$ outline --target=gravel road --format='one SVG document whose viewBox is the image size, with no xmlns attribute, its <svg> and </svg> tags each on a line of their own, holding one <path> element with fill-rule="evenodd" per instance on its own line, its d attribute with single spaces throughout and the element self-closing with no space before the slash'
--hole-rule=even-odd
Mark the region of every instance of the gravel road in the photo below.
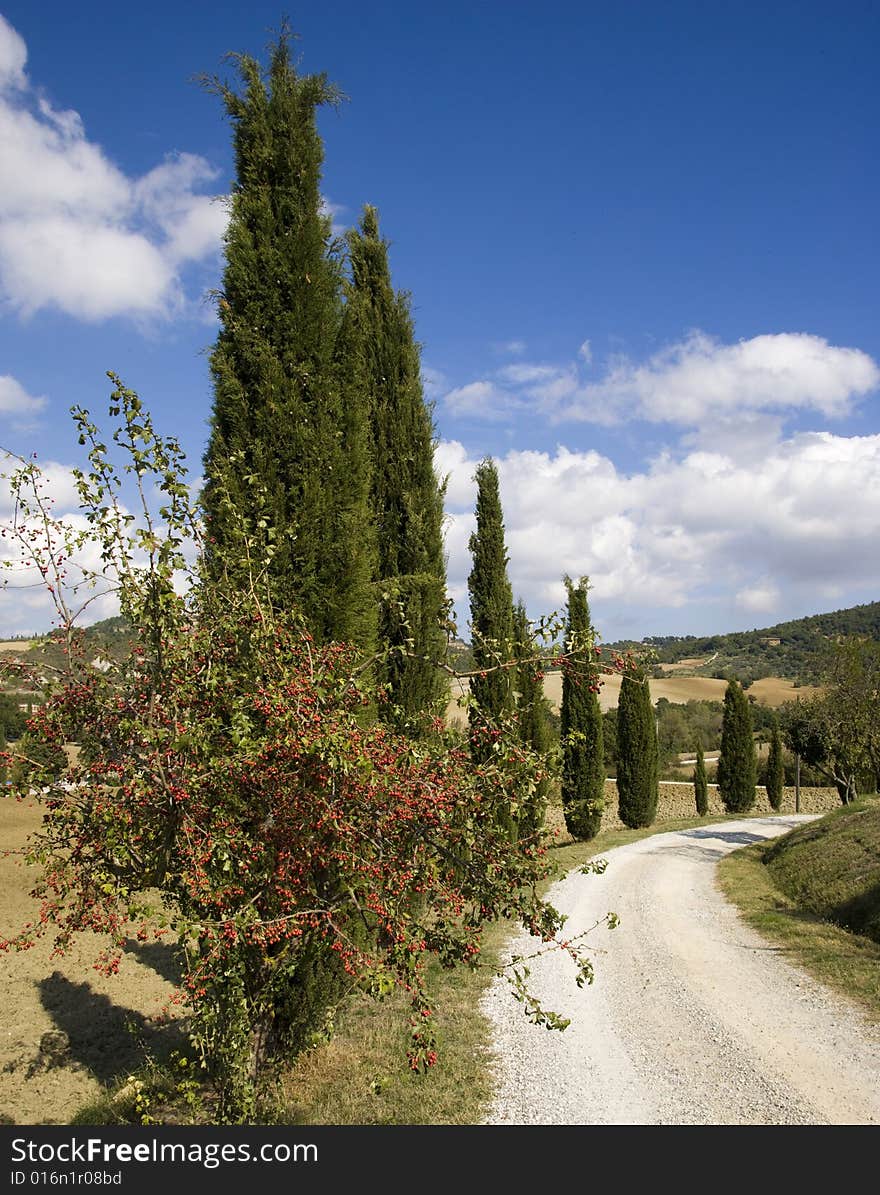
<svg viewBox="0 0 880 1195">
<path fill-rule="evenodd" d="M 557 951 L 531 962 L 531 986 L 544 1006 L 572 1019 L 563 1033 L 530 1025 L 505 981 L 495 980 L 482 1004 L 493 1026 L 498 1094 L 486 1124 L 880 1124 L 880 1030 L 791 964 L 743 922 L 714 886 L 715 864 L 720 857 L 741 846 L 785 833 L 806 815 L 742 820 L 657 835 L 607 852 L 608 869 L 601 877 L 571 873 L 551 890 L 549 900 L 569 916 L 565 932 L 573 936 L 613 910 L 621 917 L 620 927 L 591 934 L 596 972 L 594 985 L 577 990 L 572 962 Z M 525 934 L 508 944 L 512 954 L 528 954 L 540 944 Z"/>
</svg>

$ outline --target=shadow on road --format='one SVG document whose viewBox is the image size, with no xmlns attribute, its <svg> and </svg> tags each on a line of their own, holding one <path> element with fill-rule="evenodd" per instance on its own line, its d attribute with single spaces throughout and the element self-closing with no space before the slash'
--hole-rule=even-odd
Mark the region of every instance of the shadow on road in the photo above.
<svg viewBox="0 0 880 1195">
<path fill-rule="evenodd" d="M 732 831 L 701 829 L 695 829 L 680 832 L 681 837 L 696 839 L 713 839 L 736 845 L 749 845 L 761 841 L 766 841 L 766 836 L 745 831 Z"/>
</svg>

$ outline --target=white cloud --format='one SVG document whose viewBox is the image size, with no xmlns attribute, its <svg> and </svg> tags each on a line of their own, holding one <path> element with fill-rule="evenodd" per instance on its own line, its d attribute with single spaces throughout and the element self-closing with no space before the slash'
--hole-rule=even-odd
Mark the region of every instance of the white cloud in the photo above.
<svg viewBox="0 0 880 1195">
<path fill-rule="evenodd" d="M 25 86 L 25 76 L 24 69 L 27 58 L 27 50 L 23 39 L 0 13 L 0 90 L 19 88 Z"/>
<path fill-rule="evenodd" d="M 516 339 L 504 342 L 495 342 L 490 346 L 493 352 L 499 355 L 514 356 L 520 356 L 525 353 L 527 346 L 524 341 Z"/>
<path fill-rule="evenodd" d="M 472 417 L 490 421 L 501 420 L 507 416 L 518 401 L 512 394 L 489 380 L 480 380 L 452 390 L 444 395 L 443 402 L 446 409 L 451 415 L 458 417 Z"/>
<path fill-rule="evenodd" d="M 705 437 L 736 437 L 745 446 L 765 445 L 777 437 L 783 420 L 798 411 L 815 411 L 830 419 L 848 415 L 856 401 L 880 386 L 880 369 L 868 354 L 856 348 L 834 346 L 821 337 L 805 333 L 767 334 L 726 345 L 698 330 L 677 343 L 665 347 L 641 364 L 620 353 L 610 358 L 600 381 L 586 382 L 582 374 L 593 362 L 589 340 L 581 344 L 577 359 L 563 364 L 518 362 L 500 368 L 489 381 L 484 379 L 453 389 L 445 400 L 450 413 L 497 420 L 529 409 L 556 423 L 585 422 L 611 426 L 634 418 L 691 429 L 690 443 L 701 443 Z"/>
<path fill-rule="evenodd" d="M 515 363 L 504 367 L 497 371 L 497 376 L 504 381 L 519 385 L 528 385 L 538 382 L 546 382 L 558 378 L 560 374 L 560 368 L 555 365 Z"/>
<path fill-rule="evenodd" d="M 11 418 L 16 425 L 28 424 L 31 419 L 45 407 L 47 399 L 42 396 L 31 396 L 17 380 L 10 375 L 1 375 L 0 380 L 0 416 Z"/>
<path fill-rule="evenodd" d="M 562 574 L 591 576 L 595 607 L 612 627 L 639 613 L 644 634 L 656 630 L 669 610 L 693 606 L 701 615 L 714 604 L 723 607 L 732 621 L 738 612 L 779 615 L 787 609 L 816 612 L 834 595 L 880 589 L 880 561 L 875 550 L 880 528 L 880 436 L 846 437 L 809 432 L 774 445 L 761 457 L 744 463 L 722 452 L 693 451 L 680 460 L 661 456 L 645 471 L 626 475 L 597 452 L 510 452 L 498 462 L 513 590 L 536 612 L 557 608 L 564 599 Z M 438 446 L 438 468 L 451 474 L 447 502 L 453 520 L 447 541 L 451 590 L 462 596 L 470 562 L 466 539 L 472 524 L 474 459 L 456 442 Z M 459 601 L 459 613 L 466 616 L 466 601 Z"/>
<path fill-rule="evenodd" d="M 635 364 L 625 357 L 615 358 L 602 381 L 581 387 L 568 403 L 555 412 L 557 419 L 613 422 L 630 417 L 695 427 L 709 420 L 752 412 L 780 412 L 804 409 L 817 411 L 829 418 L 847 415 L 855 400 L 880 386 L 880 371 L 873 359 L 859 349 L 831 346 L 825 338 L 804 333 L 765 334 L 728 346 L 701 332 L 694 332 L 681 342 L 664 348 L 643 364 Z"/>
<path fill-rule="evenodd" d="M 78 319 L 99 320 L 109 316 L 156 317 L 179 311 L 183 293 L 182 267 L 187 262 L 205 259 L 219 251 L 227 218 L 225 207 L 200 191 L 217 176 L 206 160 L 191 154 L 172 155 L 141 178 L 129 177 L 109 159 L 100 146 L 88 140 L 77 112 L 57 110 L 28 83 L 24 70 L 26 50 L 20 36 L 4 21 L 0 27 L 0 169 L 4 182 L 0 197 L 0 293 L 12 308 L 27 316 L 43 308 L 56 308 Z"/>
<path fill-rule="evenodd" d="M 778 587 L 771 582 L 763 582 L 740 590 L 736 595 L 736 604 L 746 611 L 762 614 L 771 614 L 777 607 L 780 600 L 780 593 Z"/>
</svg>

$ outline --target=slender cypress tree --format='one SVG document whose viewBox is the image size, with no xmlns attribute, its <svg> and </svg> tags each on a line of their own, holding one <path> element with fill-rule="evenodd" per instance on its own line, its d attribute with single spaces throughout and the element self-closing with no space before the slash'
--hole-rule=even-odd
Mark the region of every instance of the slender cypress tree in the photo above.
<svg viewBox="0 0 880 1195">
<path fill-rule="evenodd" d="M 756 795 L 756 761 L 751 714 L 746 696 L 738 682 L 732 679 L 728 684 L 725 694 L 722 723 L 721 746 L 718 767 L 718 780 L 719 792 L 726 811 L 730 813 L 741 813 L 749 811 L 754 806 Z"/>
<path fill-rule="evenodd" d="M 344 640 L 372 649 L 375 642 L 375 596 L 371 588 L 375 542 L 369 512 L 369 464 L 365 396 L 361 390 L 345 393 L 336 349 L 342 316 L 342 266 L 319 195 L 323 148 L 316 126 L 316 109 L 338 101 L 339 94 L 323 75 L 298 76 L 290 59 L 287 29 L 273 48 L 265 77 L 258 62 L 246 55 L 235 56 L 243 87 L 240 93 L 218 79 L 207 83 L 221 97 L 233 126 L 236 171 L 226 243 L 226 263 L 218 306 L 221 327 L 210 361 L 215 393 L 209 442 L 204 459 L 208 580 L 234 588 L 252 581 L 254 551 L 266 569 L 264 581 L 276 602 L 299 606 L 312 633 L 321 641 Z"/>
<path fill-rule="evenodd" d="M 696 753 L 696 764 L 693 777 L 696 811 L 699 816 L 705 816 L 708 812 L 708 790 L 706 770 L 702 743 L 698 742 Z"/>
<path fill-rule="evenodd" d="M 478 757 L 486 748 L 483 729 L 496 723 L 513 705 L 511 669 L 497 667 L 509 659 L 513 644 L 513 598 L 507 571 L 508 558 L 506 550 L 502 507 L 500 501 L 497 468 L 488 457 L 478 465 L 475 476 L 478 488 L 476 504 L 476 532 L 470 536 L 469 547 L 473 561 L 468 580 L 474 667 L 478 674 L 471 677 L 470 688 L 475 703 L 469 712 L 474 748 Z"/>
<path fill-rule="evenodd" d="M 766 773 L 766 788 L 769 804 L 774 811 L 781 809 L 784 784 L 784 765 L 782 741 L 778 722 L 774 714 L 772 725 L 770 745 L 768 755 Z"/>
<path fill-rule="evenodd" d="M 543 673 L 539 662 L 535 661 L 537 648 L 528 619 L 524 603 L 520 600 L 514 608 L 514 648 L 517 660 L 518 722 L 520 741 L 537 754 L 546 757 L 551 748 L 550 710 L 543 688 Z M 537 783 L 536 789 L 526 803 L 519 819 L 519 837 L 527 837 L 535 834 L 543 824 L 550 781 L 549 773 Z"/>
<path fill-rule="evenodd" d="M 388 689 L 388 703 L 379 709 L 385 720 L 405 724 L 424 712 L 438 711 L 448 696 L 447 680 L 435 663 L 444 659 L 446 642 L 443 626 L 446 592 L 443 540 L 443 487 L 439 484 L 433 462 L 434 430 L 431 411 L 425 400 L 420 377 L 420 361 L 407 294 L 393 291 L 388 261 L 388 243 L 380 237 L 377 209 L 366 206 L 359 228 L 348 233 L 351 278 L 343 323 L 340 358 L 367 392 L 372 462 L 371 504 L 377 536 L 375 579 L 380 600 L 378 636 L 380 648 L 390 649 L 377 677 Z"/>
<path fill-rule="evenodd" d="M 588 578 L 581 578 L 577 584 L 565 576 L 568 594 L 565 651 L 569 657 L 563 674 L 561 712 L 561 732 L 563 752 L 562 787 L 563 810 L 567 829 L 577 839 L 591 839 L 598 833 L 604 808 L 604 762 L 601 712 L 597 693 L 598 671 L 589 651 L 593 636 L 587 598 Z"/>
<path fill-rule="evenodd" d="M 204 459 L 205 486 L 203 496 L 208 543 L 204 563 L 205 584 L 231 593 L 252 585 L 279 606 L 299 609 L 310 632 L 321 642 L 346 641 L 373 652 L 376 638 L 376 605 L 373 587 L 375 536 L 369 505 L 370 479 L 366 388 L 350 385 L 351 371 L 338 355 L 343 311 L 343 265 L 319 191 L 324 149 L 315 124 L 318 107 L 338 102 L 339 94 L 323 75 L 298 76 L 290 58 L 287 28 L 271 51 L 267 73 L 248 55 L 235 55 L 242 91 L 215 79 L 206 83 L 221 98 L 233 127 L 236 172 L 226 242 L 226 262 L 218 305 L 220 330 L 210 359 L 214 396 L 209 442 Z M 301 948 L 290 962 L 278 961 L 287 982 L 276 998 L 273 1031 L 280 1051 L 295 1053 L 346 988 L 342 962 L 321 939 L 304 935 Z"/>
<path fill-rule="evenodd" d="M 5 795 L 5 789 L 8 773 L 8 767 L 6 759 L 2 757 L 8 748 L 5 725 L 0 722 L 0 787 L 2 787 Z"/>
<path fill-rule="evenodd" d="M 647 677 L 643 671 L 636 674 L 625 674 L 622 681 L 618 707 L 618 757 L 617 770 L 618 810 L 621 821 L 630 828 L 643 828 L 651 825 L 656 815 L 658 796 L 658 748 L 655 720 Z"/>
</svg>

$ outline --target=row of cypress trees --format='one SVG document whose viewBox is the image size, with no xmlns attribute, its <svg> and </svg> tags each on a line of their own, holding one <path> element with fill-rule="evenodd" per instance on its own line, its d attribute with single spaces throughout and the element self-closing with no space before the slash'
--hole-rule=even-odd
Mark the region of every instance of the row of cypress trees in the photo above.
<svg viewBox="0 0 880 1195">
<path fill-rule="evenodd" d="M 510 584 L 497 470 L 490 458 L 477 467 L 476 529 L 469 541 L 473 564 L 468 580 L 474 666 L 469 714 L 472 750 L 478 763 L 492 754 L 492 730 L 516 707 L 521 739 L 536 751 L 547 752 L 550 738 L 548 710 L 525 609 L 521 602 L 515 608 Z M 573 837 L 590 840 L 599 832 L 604 807 L 603 723 L 598 696 L 600 674 L 594 651 L 594 634 L 589 611 L 587 577 L 574 580 L 566 575 L 567 606 L 565 628 L 561 711 L 562 770 L 561 793 L 566 827 Z M 650 826 L 656 814 L 658 791 L 658 751 L 655 722 L 646 673 L 627 674 L 622 684 L 618 722 L 620 765 L 618 769 L 619 817 L 630 827 Z M 530 833 L 539 819 L 537 812 L 526 824 Z M 513 652 L 516 668 L 503 667 Z M 546 792 L 546 781 L 537 806 L 541 808 Z"/>
<path fill-rule="evenodd" d="M 240 91 L 214 78 L 208 85 L 220 96 L 233 127 L 236 172 L 226 242 L 226 263 L 217 305 L 221 327 L 210 359 L 214 396 L 209 440 L 204 459 L 208 581 L 232 587 L 252 582 L 253 560 L 242 559 L 241 543 L 260 544 L 264 591 L 278 604 L 298 606 L 311 633 L 320 641 L 346 641 L 380 657 L 378 680 L 388 686 L 389 700 L 380 712 L 387 720 L 404 725 L 423 711 L 436 709 L 445 696 L 444 678 L 428 661 L 443 657 L 446 586 L 442 533 L 443 491 L 433 466 L 434 427 L 425 401 L 408 295 L 395 291 L 376 210 L 367 205 L 359 225 L 341 242 L 334 237 L 320 192 L 323 146 L 315 121 L 319 108 L 339 102 L 339 92 L 321 75 L 299 76 L 290 57 L 287 31 L 272 49 L 267 73 L 248 55 L 235 56 L 242 85 Z"/>
</svg>

